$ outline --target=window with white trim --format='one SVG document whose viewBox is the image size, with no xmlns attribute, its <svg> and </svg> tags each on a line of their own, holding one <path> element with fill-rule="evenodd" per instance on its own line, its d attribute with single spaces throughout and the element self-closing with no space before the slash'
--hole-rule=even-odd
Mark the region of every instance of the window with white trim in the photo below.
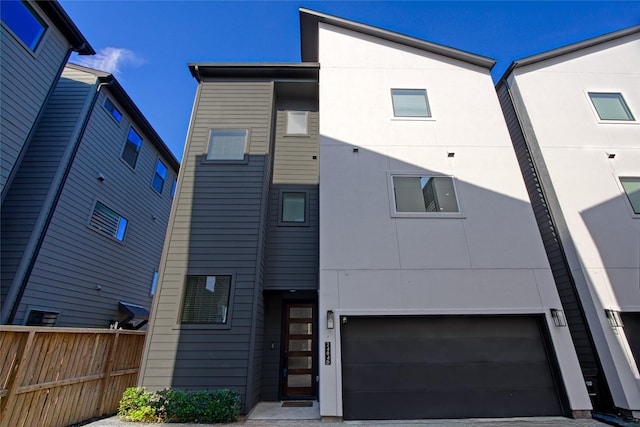
<svg viewBox="0 0 640 427">
<path fill-rule="evenodd" d="M 629 202 L 635 214 L 640 214 L 640 177 L 619 177 L 620 181 Z"/>
<path fill-rule="evenodd" d="M 129 131 L 122 155 L 122 159 L 133 168 L 135 168 L 141 145 L 142 145 L 142 139 L 138 133 L 132 127 Z"/>
<path fill-rule="evenodd" d="M 237 130 L 212 130 L 210 136 L 209 145 L 207 155 L 207 160 L 243 160 L 245 156 L 246 143 L 248 131 L 239 129 Z"/>
<path fill-rule="evenodd" d="M 186 277 L 186 281 L 184 291 L 184 297 L 181 312 L 180 322 L 183 324 L 226 324 L 228 316 L 229 304 L 232 276 L 228 275 L 205 276 L 197 275 L 199 276 L 191 275 Z"/>
<path fill-rule="evenodd" d="M 123 217 L 102 203 L 97 201 L 90 219 L 89 226 L 95 230 L 115 239 L 119 241 L 123 241 L 128 223 L 127 219 Z"/>
<path fill-rule="evenodd" d="M 0 10 L 0 17 L 2 21 L 31 51 L 35 51 L 48 26 L 43 21 L 27 2 L 19 1 L 3 1 Z"/>
<path fill-rule="evenodd" d="M 166 179 L 167 171 L 167 167 L 159 158 L 157 161 L 154 177 L 152 182 L 152 186 L 158 193 L 162 193 L 163 187 Z"/>
<path fill-rule="evenodd" d="M 594 106 L 600 120 L 613 121 L 633 121 L 635 120 L 621 93 L 601 93 L 589 92 L 589 96 Z"/>
<path fill-rule="evenodd" d="M 459 209 L 452 177 L 446 176 L 418 176 L 398 175 L 392 177 L 392 181 L 394 197 L 395 213 L 458 213 Z"/>
<path fill-rule="evenodd" d="M 391 89 L 393 108 L 395 117 L 431 117 L 431 112 L 428 101 L 427 94 L 425 89 Z"/>
<path fill-rule="evenodd" d="M 308 111 L 287 111 L 286 120 L 286 134 L 291 135 L 308 135 Z"/>
</svg>

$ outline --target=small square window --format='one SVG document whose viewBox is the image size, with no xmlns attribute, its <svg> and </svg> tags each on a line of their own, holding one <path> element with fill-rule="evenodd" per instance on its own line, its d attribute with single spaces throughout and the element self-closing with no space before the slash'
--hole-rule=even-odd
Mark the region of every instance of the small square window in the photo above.
<svg viewBox="0 0 640 427">
<path fill-rule="evenodd" d="M 602 120 L 630 121 L 634 121 L 634 118 L 625 101 L 621 93 L 591 93 L 590 91 L 589 95 L 599 117 Z"/>
<path fill-rule="evenodd" d="M 123 241 L 128 223 L 127 219 L 121 216 L 100 202 L 96 202 L 90 221 L 89 225 L 96 230 L 101 232 L 120 241 Z"/>
<path fill-rule="evenodd" d="M 431 115 L 427 95 L 425 89 L 391 89 L 394 114 L 395 117 L 431 117 Z"/>
<path fill-rule="evenodd" d="M 211 132 L 207 157 L 208 160 L 243 160 L 245 155 L 245 151 L 247 136 L 247 130 L 212 130 Z"/>
<path fill-rule="evenodd" d="M 281 222 L 286 223 L 306 223 L 306 192 L 282 192 L 281 218 Z"/>
<path fill-rule="evenodd" d="M 133 128 L 130 128 L 127 139 L 122 155 L 122 159 L 133 168 L 135 167 L 142 142 L 142 138 L 138 134 Z"/>
<path fill-rule="evenodd" d="M 630 203 L 635 214 L 640 214 L 640 177 L 621 177 L 620 180 L 626 195 Z"/>
<path fill-rule="evenodd" d="M 42 20 L 26 2 L 18 1 L 3 1 L 0 10 L 0 18 L 11 30 L 31 51 L 35 51 L 47 27 Z"/>
<path fill-rule="evenodd" d="M 105 101 L 104 106 L 105 108 L 118 123 L 120 123 L 122 118 L 122 115 L 119 110 L 115 107 L 111 101 L 107 98 Z"/>
<path fill-rule="evenodd" d="M 162 193 L 163 186 L 166 179 L 167 171 L 167 167 L 159 158 L 157 161 L 154 177 L 152 182 L 152 186 L 158 193 Z"/>
<path fill-rule="evenodd" d="M 395 210 L 399 213 L 457 213 L 459 210 L 452 178 L 443 176 L 392 176 L 395 201 Z"/>
<path fill-rule="evenodd" d="M 293 134 L 308 135 L 308 111 L 287 111 L 286 126 L 286 134 Z"/>
<path fill-rule="evenodd" d="M 227 275 L 219 275 L 217 276 L 187 276 L 185 285 L 184 298 L 181 313 L 181 323 L 186 324 L 226 324 L 228 315 L 229 301 L 231 285 L 231 276 Z"/>
</svg>

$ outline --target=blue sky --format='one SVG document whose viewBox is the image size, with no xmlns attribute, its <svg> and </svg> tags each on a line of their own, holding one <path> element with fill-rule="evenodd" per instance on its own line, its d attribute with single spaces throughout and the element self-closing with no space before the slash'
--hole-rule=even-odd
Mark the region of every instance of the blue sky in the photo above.
<svg viewBox="0 0 640 427">
<path fill-rule="evenodd" d="M 98 53 L 92 57 L 71 57 L 72 62 L 114 73 L 128 93 L 177 158 L 181 159 L 197 84 L 187 69 L 187 62 L 300 62 L 299 23 L 298 8 L 303 7 L 493 58 L 498 61 L 492 72 L 494 81 L 501 77 L 511 61 L 640 23 L 640 1 L 609 2 L 605 1 L 540 1 L 534 2 L 432 1 L 177 1 L 59 0 L 62 6 Z"/>
</svg>

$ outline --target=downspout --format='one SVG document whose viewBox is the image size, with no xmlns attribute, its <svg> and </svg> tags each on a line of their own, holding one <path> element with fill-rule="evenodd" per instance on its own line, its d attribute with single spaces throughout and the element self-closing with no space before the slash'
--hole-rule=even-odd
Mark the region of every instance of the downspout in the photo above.
<svg viewBox="0 0 640 427">
<path fill-rule="evenodd" d="M 13 301 L 11 310 L 7 319 L 2 319 L 2 324 L 12 324 L 19 307 L 37 258 L 55 211 L 76 156 L 81 142 L 87 127 L 99 94 L 103 86 L 110 86 L 114 80 L 112 79 L 108 82 L 103 82 L 98 84 L 85 115 L 83 122 L 68 159 L 68 161 L 60 179 L 58 180 L 59 184 L 54 195 L 41 231 L 39 235 L 27 267 L 22 279 L 18 292 Z M 7 299 L 12 300 L 11 289 Z"/>
</svg>

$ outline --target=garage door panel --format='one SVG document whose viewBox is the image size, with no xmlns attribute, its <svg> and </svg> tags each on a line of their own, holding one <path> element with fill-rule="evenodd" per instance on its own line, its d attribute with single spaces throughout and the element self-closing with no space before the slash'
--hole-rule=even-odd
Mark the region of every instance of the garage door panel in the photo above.
<svg viewBox="0 0 640 427">
<path fill-rule="evenodd" d="M 553 389 L 553 383 L 547 373 L 548 367 L 547 362 L 534 364 L 526 363 L 517 363 L 505 364 L 495 367 L 485 363 L 473 364 L 381 364 L 351 365 L 343 375 L 344 391 L 349 392 L 376 390 L 397 391 L 410 390 L 448 390 L 471 389 L 475 388 L 481 391 L 488 388 L 503 388 L 509 390 L 519 388 L 548 388 Z"/>
<path fill-rule="evenodd" d="M 496 417 L 562 415 L 562 408 L 546 352 L 539 319 L 534 316 L 475 316 L 371 317 L 349 317 L 341 329 L 343 400 L 344 419 L 394 419 Z"/>
<path fill-rule="evenodd" d="M 546 355 L 538 340 L 529 338 L 516 338 L 510 339 L 510 352 L 505 352 L 502 348 L 505 338 L 485 337 L 463 339 L 452 337 L 414 338 L 409 340 L 393 337 L 368 341 L 359 337 L 355 339 L 343 340 L 343 348 L 347 351 L 358 351 L 365 355 L 367 363 L 382 363 L 390 358 L 399 363 L 431 362 L 436 363 L 440 361 L 456 363 L 495 361 L 505 362 L 526 360 L 531 361 L 546 361 Z"/>
<path fill-rule="evenodd" d="M 518 414 L 527 413 L 531 416 L 546 416 L 558 409 L 553 405 L 549 405 L 545 396 L 530 390 L 515 390 L 510 392 L 488 389 L 481 394 L 464 390 L 453 391 L 417 392 L 404 391 L 391 394 L 368 392 L 357 393 L 351 396 L 353 400 L 351 408 L 345 408 L 344 419 L 412 419 L 431 418 L 435 419 L 458 418 L 474 418 L 478 417 L 477 411 L 473 408 L 484 407 L 483 417 L 494 418 L 519 416 Z M 401 418 L 389 414 L 403 414 Z M 500 405 L 495 405 L 496 401 L 504 402 Z M 459 404 L 464 401 L 464 405 Z"/>
</svg>

